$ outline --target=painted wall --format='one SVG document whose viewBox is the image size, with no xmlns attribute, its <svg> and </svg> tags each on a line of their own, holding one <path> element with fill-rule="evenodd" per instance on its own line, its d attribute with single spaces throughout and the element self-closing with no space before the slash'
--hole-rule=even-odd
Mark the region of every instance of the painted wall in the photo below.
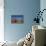
<svg viewBox="0 0 46 46">
<path fill-rule="evenodd" d="M 4 22 L 5 30 L 4 34 L 5 36 L 5 40 L 12 41 L 17 41 L 21 38 L 25 36 L 31 29 L 33 22 L 34 17 L 36 17 L 36 16 L 35 12 L 39 11 L 40 7 L 40 0 L 5 0 L 4 3 L 5 1 L 5 5 L 4 9 L 5 7 L 4 12 L 4 18 L 5 24 Z M 22 24 L 11 24 L 11 15 L 24 15 L 24 23 Z"/>
<path fill-rule="evenodd" d="M 46 26 L 46 10 L 44 11 L 42 16 L 44 20 L 42 21 L 44 22 L 41 21 L 40 25 Z M 40 3 L 41 1 L 40 6 L 40 8 L 41 10 L 46 9 L 46 0 L 41 0 Z"/>
<path fill-rule="evenodd" d="M 42 16 L 43 18 L 43 23 L 41 20 L 40 25 L 41 25 L 46 27 L 46 12 L 45 10 Z M 46 0 L 41 0 L 40 3 L 40 10 L 46 9 Z M 45 39 L 45 43 L 46 45 L 46 41 Z M 45 36 L 45 38 L 46 38 L 46 37 Z"/>
<path fill-rule="evenodd" d="M 4 41 L 4 0 L 0 0 L 0 42 Z"/>
</svg>

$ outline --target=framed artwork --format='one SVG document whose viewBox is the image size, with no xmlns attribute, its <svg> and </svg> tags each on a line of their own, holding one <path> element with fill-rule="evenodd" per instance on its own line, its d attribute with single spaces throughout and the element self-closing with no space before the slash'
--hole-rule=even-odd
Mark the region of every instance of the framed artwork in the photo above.
<svg viewBox="0 0 46 46">
<path fill-rule="evenodd" d="M 14 24 L 20 24 L 24 23 L 24 15 L 11 15 L 11 23 Z"/>
</svg>

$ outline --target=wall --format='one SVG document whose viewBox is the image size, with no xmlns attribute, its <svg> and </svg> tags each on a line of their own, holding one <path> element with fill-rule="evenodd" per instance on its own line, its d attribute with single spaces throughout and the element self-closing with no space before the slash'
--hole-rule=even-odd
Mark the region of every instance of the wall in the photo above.
<svg viewBox="0 0 46 46">
<path fill-rule="evenodd" d="M 42 16 L 43 17 L 43 21 L 44 22 L 40 21 L 40 25 L 45 26 L 46 28 L 46 12 L 45 10 Z M 40 3 L 40 10 L 46 9 L 46 0 L 41 0 Z M 45 43 L 46 45 L 46 41 L 45 39 Z"/>
<path fill-rule="evenodd" d="M 34 17 L 36 17 L 36 16 L 35 12 L 39 11 L 40 7 L 40 0 L 5 0 L 4 3 L 5 1 L 4 5 L 5 3 L 4 9 L 5 7 L 4 12 L 4 24 L 5 28 L 4 32 L 5 40 L 12 41 L 17 41 L 21 38 L 25 36 L 31 29 L 33 22 Z M 22 24 L 11 24 L 11 15 L 24 15 L 24 23 Z"/>
<path fill-rule="evenodd" d="M 4 41 L 4 0 L 0 0 L 0 42 Z"/>
<path fill-rule="evenodd" d="M 43 16 L 43 23 L 41 20 L 40 25 L 45 26 L 46 26 L 46 19 L 45 21 L 46 17 L 46 10 L 43 12 L 42 18 Z M 46 9 L 46 4 L 46 0 L 41 0 L 40 3 L 41 1 L 40 6 L 41 11 L 44 9 Z"/>
</svg>

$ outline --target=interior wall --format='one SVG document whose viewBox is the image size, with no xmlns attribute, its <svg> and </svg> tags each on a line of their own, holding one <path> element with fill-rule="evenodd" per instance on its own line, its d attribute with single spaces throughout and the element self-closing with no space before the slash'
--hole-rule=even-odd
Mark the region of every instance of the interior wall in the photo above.
<svg viewBox="0 0 46 46">
<path fill-rule="evenodd" d="M 40 7 L 40 0 L 5 0 L 4 3 L 5 1 L 4 6 L 5 4 L 4 9 L 4 27 L 5 25 L 4 30 L 5 28 L 4 33 L 4 39 L 8 41 L 17 41 L 21 38 L 25 36 L 29 31 L 31 31 L 34 17 L 38 16 L 35 14 L 35 13 L 39 11 Z M 11 15 L 24 15 L 24 23 L 22 24 L 11 24 Z"/>
<path fill-rule="evenodd" d="M 0 42 L 4 41 L 4 0 L 0 0 Z"/>
<path fill-rule="evenodd" d="M 42 18 L 43 16 L 43 23 L 41 20 L 40 25 L 45 26 L 46 26 L 46 10 L 43 12 Z M 40 6 L 41 11 L 44 9 L 46 9 L 46 4 L 46 0 L 41 0 L 40 3 L 41 1 Z"/>
<path fill-rule="evenodd" d="M 45 28 L 46 26 L 46 10 L 43 12 L 42 18 L 43 16 L 43 21 L 44 22 L 40 21 L 40 25 L 44 26 Z M 43 11 L 41 10 L 46 9 L 46 4 L 46 0 L 40 0 L 40 10 Z M 46 41 L 45 39 L 45 43 L 46 45 Z"/>
</svg>

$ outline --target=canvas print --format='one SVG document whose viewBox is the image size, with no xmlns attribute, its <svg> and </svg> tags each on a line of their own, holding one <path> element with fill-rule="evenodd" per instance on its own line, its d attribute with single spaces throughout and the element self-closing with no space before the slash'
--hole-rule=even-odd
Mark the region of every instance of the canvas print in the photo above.
<svg viewBox="0 0 46 46">
<path fill-rule="evenodd" d="M 24 16 L 22 15 L 12 15 L 11 18 L 11 22 L 12 24 L 17 23 L 15 24 L 20 24 L 24 23 Z"/>
</svg>

